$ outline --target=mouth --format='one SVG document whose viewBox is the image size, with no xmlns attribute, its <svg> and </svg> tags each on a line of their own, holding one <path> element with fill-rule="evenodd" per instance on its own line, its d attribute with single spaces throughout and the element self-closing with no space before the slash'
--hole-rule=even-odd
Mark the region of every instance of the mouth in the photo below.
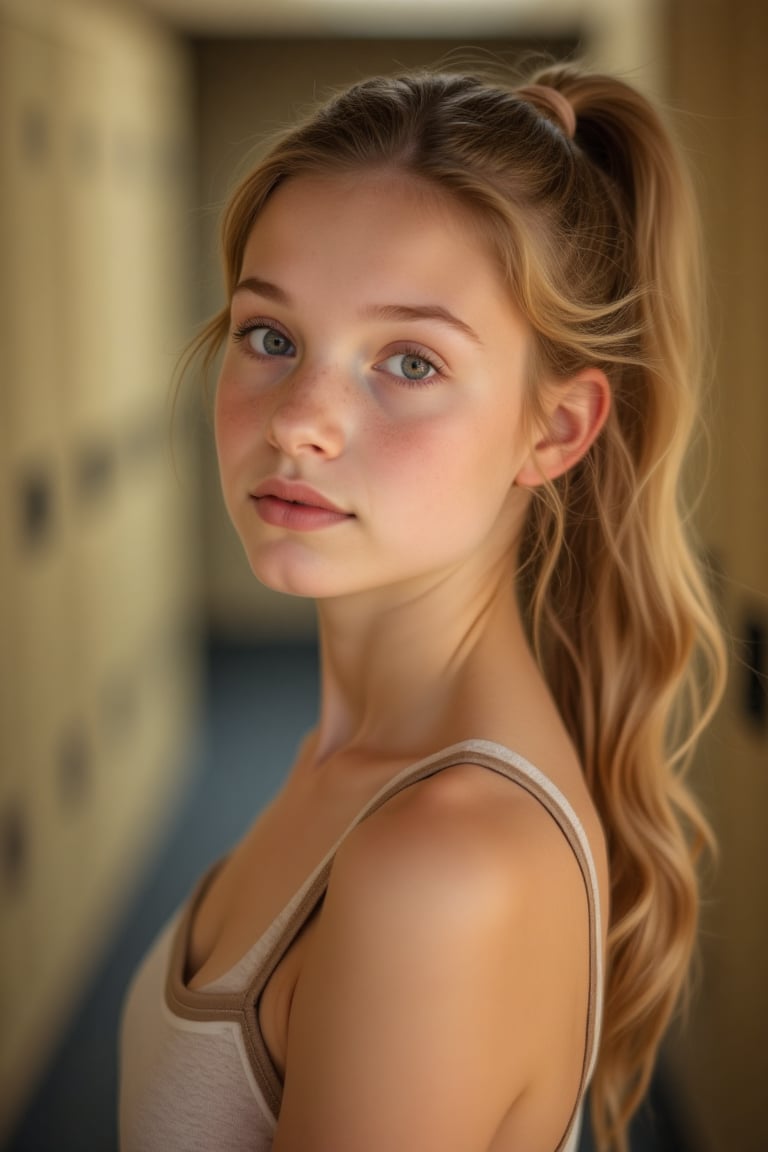
<svg viewBox="0 0 768 1152">
<path fill-rule="evenodd" d="M 272 500 L 296 507 L 320 510 L 344 517 L 352 515 L 317 491 L 304 483 L 296 481 L 287 481 L 280 478 L 271 478 L 261 483 L 250 495 L 257 501 L 264 500 Z"/>
<path fill-rule="evenodd" d="M 301 533 L 327 528 L 354 519 L 354 514 L 349 513 L 318 491 L 301 482 L 284 480 L 278 477 L 272 477 L 259 485 L 251 494 L 260 519 L 271 526 Z"/>
</svg>

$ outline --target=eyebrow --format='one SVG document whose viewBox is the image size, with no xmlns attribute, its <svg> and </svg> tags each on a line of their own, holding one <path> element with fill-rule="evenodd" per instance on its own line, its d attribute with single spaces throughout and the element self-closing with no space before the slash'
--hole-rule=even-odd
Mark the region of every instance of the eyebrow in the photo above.
<svg viewBox="0 0 768 1152">
<path fill-rule="evenodd" d="M 474 329 L 441 305 L 393 305 L 372 305 L 364 309 L 362 314 L 364 318 L 410 322 L 425 320 L 436 321 L 450 327 L 482 348 L 482 342 Z M 289 307 L 292 303 L 291 297 L 284 290 L 274 283 L 252 276 L 244 279 L 237 284 L 233 294 L 246 290 Z"/>
<path fill-rule="evenodd" d="M 368 318 L 384 320 L 392 320 L 410 322 L 421 320 L 430 320 L 439 322 L 452 328 L 476 344 L 482 347 L 482 342 L 476 332 L 467 324 L 443 306 L 437 305 L 410 306 L 406 305 L 372 305 L 364 310 L 363 315 Z"/>
<path fill-rule="evenodd" d="M 286 306 L 291 305 L 291 298 L 282 288 L 268 281 L 253 276 L 246 278 L 239 282 L 233 291 L 233 295 L 244 290 L 250 291 L 265 298 L 273 300 Z"/>
</svg>

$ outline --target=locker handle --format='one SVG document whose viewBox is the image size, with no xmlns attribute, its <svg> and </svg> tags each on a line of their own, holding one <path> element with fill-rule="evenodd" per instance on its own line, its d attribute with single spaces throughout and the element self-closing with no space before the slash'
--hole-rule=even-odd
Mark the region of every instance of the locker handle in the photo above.
<svg viewBox="0 0 768 1152">
<path fill-rule="evenodd" d="M 20 521 L 21 536 L 25 547 L 39 547 L 50 537 L 53 527 L 54 486 L 52 476 L 47 468 L 39 466 L 30 470 L 21 479 L 19 487 Z"/>
</svg>

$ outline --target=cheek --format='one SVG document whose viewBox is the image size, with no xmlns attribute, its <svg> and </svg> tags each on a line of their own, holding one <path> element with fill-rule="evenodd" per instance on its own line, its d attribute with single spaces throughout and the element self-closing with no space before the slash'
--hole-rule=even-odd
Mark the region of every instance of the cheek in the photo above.
<svg viewBox="0 0 768 1152">
<path fill-rule="evenodd" d="M 381 422 L 368 427 L 365 441 L 367 445 L 365 465 L 375 491 L 380 495 L 390 492 L 402 499 L 404 490 L 426 498 L 445 472 L 458 449 L 456 437 L 444 423 L 431 420 L 412 420 L 397 423 Z"/>
<path fill-rule="evenodd" d="M 214 423 L 215 439 L 220 468 L 223 476 L 246 451 L 252 441 L 254 429 L 260 424 L 262 416 L 252 395 L 237 385 L 232 378 L 222 372 L 217 385 L 214 407 Z"/>
<path fill-rule="evenodd" d="M 496 412 L 494 420 L 485 419 L 485 415 L 463 411 L 444 414 L 441 418 L 402 423 L 379 431 L 376 472 L 390 490 L 401 492 L 404 487 L 418 496 L 420 503 L 442 507 L 449 494 L 454 502 L 462 503 L 466 500 L 476 500 L 480 491 L 487 497 L 504 494 L 513 479 L 517 449 L 511 425 L 512 412 Z"/>
<path fill-rule="evenodd" d="M 369 458 L 376 465 L 367 469 L 370 495 L 374 508 L 381 511 L 386 534 L 393 533 L 392 544 L 404 537 L 410 541 L 414 557 L 423 550 L 432 551 L 436 541 L 445 536 L 447 515 L 451 522 L 467 520 L 467 512 L 477 500 L 477 476 L 476 455 L 459 428 L 450 421 L 403 424 L 378 437 L 378 451 Z"/>
</svg>

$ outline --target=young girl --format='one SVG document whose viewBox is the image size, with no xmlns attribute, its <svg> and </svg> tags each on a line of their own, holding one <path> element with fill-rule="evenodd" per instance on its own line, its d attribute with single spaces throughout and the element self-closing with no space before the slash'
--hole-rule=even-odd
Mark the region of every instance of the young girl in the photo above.
<svg viewBox="0 0 768 1152">
<path fill-rule="evenodd" d="M 127 999 L 122 1052 L 121 1133 L 123 1151 L 428 1152 L 573 1152 L 589 1081 L 599 1148 L 626 1148 L 626 1123 L 646 1090 L 657 1047 L 682 988 L 695 935 L 697 898 L 693 859 L 708 830 L 681 776 L 722 684 L 719 630 L 686 533 L 678 480 L 698 401 L 696 227 L 688 185 L 669 137 L 649 102 L 621 81 L 553 65 L 517 89 L 465 75 L 418 74 L 360 82 L 285 136 L 234 192 L 222 228 L 229 302 L 197 341 L 208 362 L 225 349 L 216 398 L 216 437 L 224 497 L 255 576 L 273 589 L 318 599 L 322 686 L 318 725 L 306 737 L 283 788 L 228 857 L 210 871 L 146 960 Z"/>
</svg>

